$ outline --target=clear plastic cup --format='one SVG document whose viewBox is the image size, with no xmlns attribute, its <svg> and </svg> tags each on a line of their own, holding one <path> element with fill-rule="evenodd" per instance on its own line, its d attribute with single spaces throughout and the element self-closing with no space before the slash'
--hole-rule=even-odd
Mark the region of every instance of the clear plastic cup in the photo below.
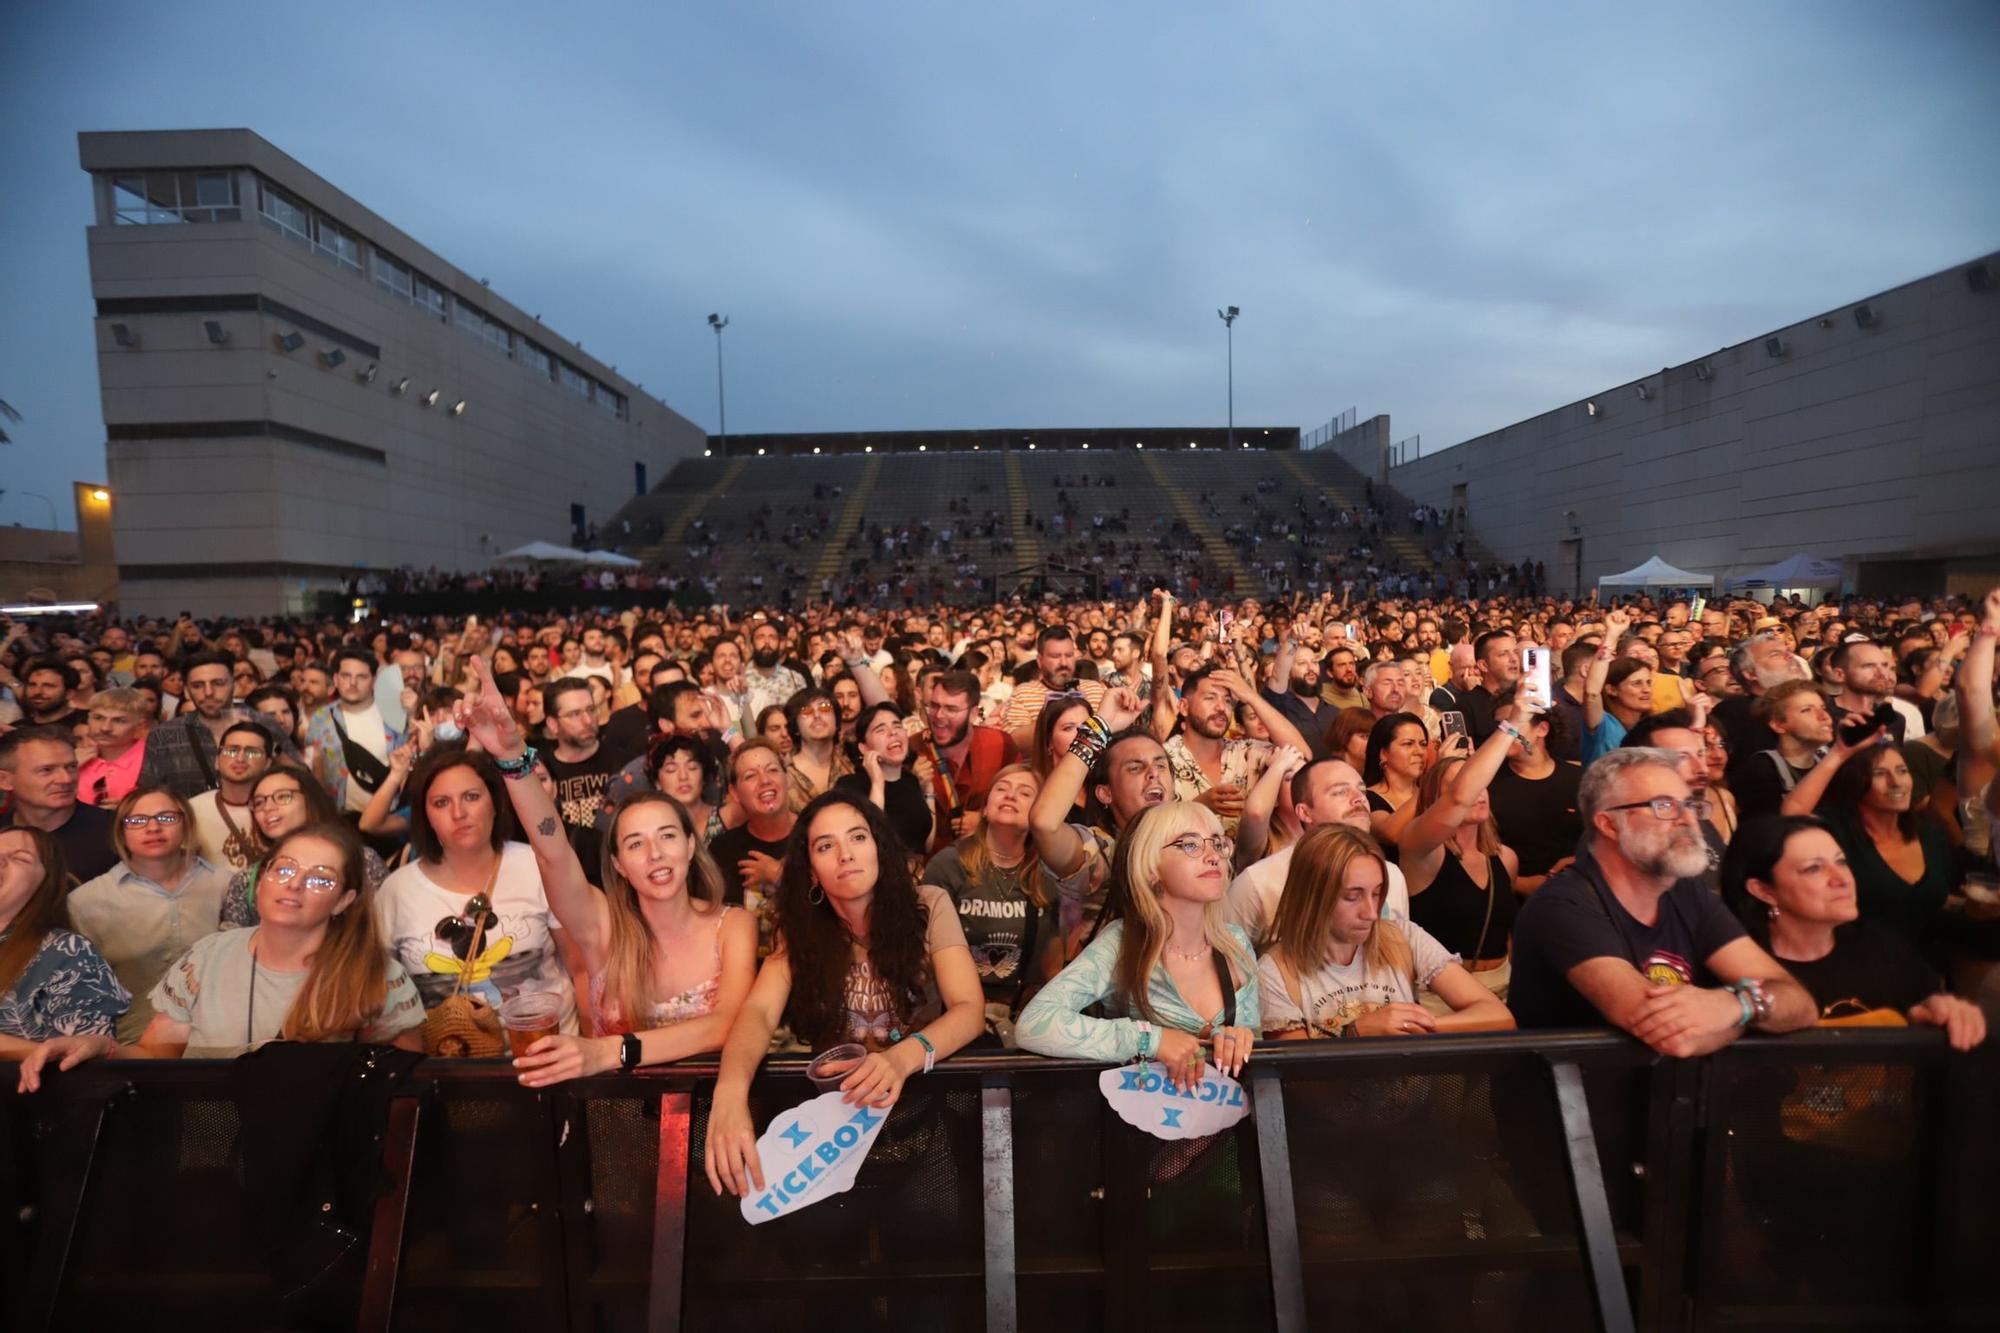
<svg viewBox="0 0 2000 1333">
<path fill-rule="evenodd" d="M 549 992 L 523 992 L 503 1001 L 498 1010 L 498 1016 L 507 1037 L 511 1054 L 516 1057 L 524 1055 L 541 1037 L 554 1035 L 559 1031 L 562 1003 L 560 995 Z"/>
<path fill-rule="evenodd" d="M 807 1076 L 821 1093 L 837 1090 L 845 1078 L 868 1053 L 863 1046 L 853 1043 L 844 1043 L 817 1054 L 806 1068 Z"/>
</svg>

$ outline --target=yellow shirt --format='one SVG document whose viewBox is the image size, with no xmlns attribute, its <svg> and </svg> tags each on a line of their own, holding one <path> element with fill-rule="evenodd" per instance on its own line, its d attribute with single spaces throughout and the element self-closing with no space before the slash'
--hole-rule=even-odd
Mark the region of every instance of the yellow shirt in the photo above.
<svg viewBox="0 0 2000 1333">
<path fill-rule="evenodd" d="M 1692 696 L 1693 688 L 1692 682 L 1662 670 L 1652 673 L 1652 712 L 1656 714 L 1687 706 Z"/>
</svg>

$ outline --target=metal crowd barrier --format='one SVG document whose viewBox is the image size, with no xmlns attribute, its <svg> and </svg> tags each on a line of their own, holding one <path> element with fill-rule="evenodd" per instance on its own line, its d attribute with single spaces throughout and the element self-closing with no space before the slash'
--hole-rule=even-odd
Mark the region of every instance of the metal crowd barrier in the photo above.
<svg viewBox="0 0 2000 1333">
<path fill-rule="evenodd" d="M 700 1162 L 714 1067 L 693 1065 L 525 1091 L 497 1064 L 425 1062 L 391 1099 L 381 1140 L 384 1186 L 341 1256 L 287 1300 L 272 1270 L 268 1201 L 250 1197 L 227 1062 L 89 1064 L 22 1098 L 0 1064 L 0 1313 L 12 1328 L 626 1329 L 1202 1330 L 1451 1327 L 1462 1329 L 1976 1328 L 2000 1325 L 1992 1262 L 2000 1252 L 2000 1051 L 1952 1054 L 1935 1032 L 1851 1030 L 1742 1041 L 1710 1058 L 1673 1062 L 1606 1032 L 1261 1046 L 1244 1074 L 1255 1113 L 1214 1138 L 1163 1143 L 1119 1121 L 1097 1092 L 1098 1066 L 1006 1056 L 962 1056 L 911 1082 L 851 1191 L 754 1229 L 708 1187 Z M 811 1094 L 799 1062 L 774 1061 L 753 1087 L 757 1124 Z M 279 1226 L 292 1257 L 341 1252 L 309 1219 Z"/>
</svg>

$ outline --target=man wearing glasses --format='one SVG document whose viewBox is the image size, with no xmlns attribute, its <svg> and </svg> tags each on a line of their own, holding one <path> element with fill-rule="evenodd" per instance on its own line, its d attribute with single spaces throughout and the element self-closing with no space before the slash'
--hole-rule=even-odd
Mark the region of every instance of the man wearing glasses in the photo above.
<svg viewBox="0 0 2000 1333">
<path fill-rule="evenodd" d="M 137 783 L 143 763 L 147 735 L 151 727 L 152 706 L 146 694 L 135 688 L 114 688 L 98 692 L 90 704 L 88 743 L 79 749 L 80 768 L 78 782 L 79 797 L 93 806 L 108 808 L 116 805 Z"/>
<path fill-rule="evenodd" d="M 1681 755 L 1651 747 L 1610 751 L 1586 769 L 1578 799 L 1589 838 L 1570 868 L 1549 878 L 1523 905 L 1514 928 L 1514 973 L 1508 1003 L 1522 1029 L 1588 1027 L 1610 1022 L 1665 1055 L 1684 1058 L 1714 1052 L 1749 1028 L 1775 1034 L 1811 1026 L 1818 1015 L 1813 998 L 1755 943 L 1700 878 L 1708 868 L 1708 852 L 1701 826 L 1709 809 L 1681 776 Z"/>
<path fill-rule="evenodd" d="M 267 734 L 261 726 L 246 721 L 233 724 L 223 735 L 216 762 L 219 788 L 200 793 L 190 800 L 200 855 L 212 865 L 232 871 L 246 869 L 256 853 L 255 833 L 249 804 L 251 789 L 269 766 L 272 751 Z"/>
<path fill-rule="evenodd" d="M 185 703 L 171 720 L 156 725 L 146 738 L 139 785 L 163 785 L 185 800 L 216 786 L 219 781 L 216 765 L 221 736 L 235 723 L 247 719 L 263 727 L 273 750 L 297 762 L 298 757 L 289 739 L 280 735 L 277 728 L 234 702 L 233 659 L 225 653 L 200 653 L 191 657 L 181 666 Z M 335 736 L 335 762 L 338 758 L 338 740 Z"/>
</svg>

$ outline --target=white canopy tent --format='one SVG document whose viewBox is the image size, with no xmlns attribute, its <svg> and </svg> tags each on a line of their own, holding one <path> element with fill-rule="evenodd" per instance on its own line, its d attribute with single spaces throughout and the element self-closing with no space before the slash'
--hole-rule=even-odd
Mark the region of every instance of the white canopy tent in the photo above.
<svg viewBox="0 0 2000 1333">
<path fill-rule="evenodd" d="M 638 568 L 642 562 L 636 559 L 619 553 L 603 550 L 594 550 L 582 553 L 581 557 L 584 563 L 602 567 L 619 568 Z"/>
<path fill-rule="evenodd" d="M 1840 588 L 1846 576 L 1842 562 L 1803 552 L 1797 553 L 1767 567 L 1727 580 L 1727 587 L 1745 589 L 1772 589 Z"/>
<path fill-rule="evenodd" d="M 535 541 L 509 551 L 496 558 L 495 563 L 587 563 L 589 559 L 585 552 L 544 541 Z"/>
<path fill-rule="evenodd" d="M 1678 568 L 1655 556 L 1638 566 L 1622 572 L 1601 577 L 1597 582 L 1600 587 L 1676 588 L 1713 585 L 1715 581 L 1712 575 L 1695 573 Z"/>
</svg>

